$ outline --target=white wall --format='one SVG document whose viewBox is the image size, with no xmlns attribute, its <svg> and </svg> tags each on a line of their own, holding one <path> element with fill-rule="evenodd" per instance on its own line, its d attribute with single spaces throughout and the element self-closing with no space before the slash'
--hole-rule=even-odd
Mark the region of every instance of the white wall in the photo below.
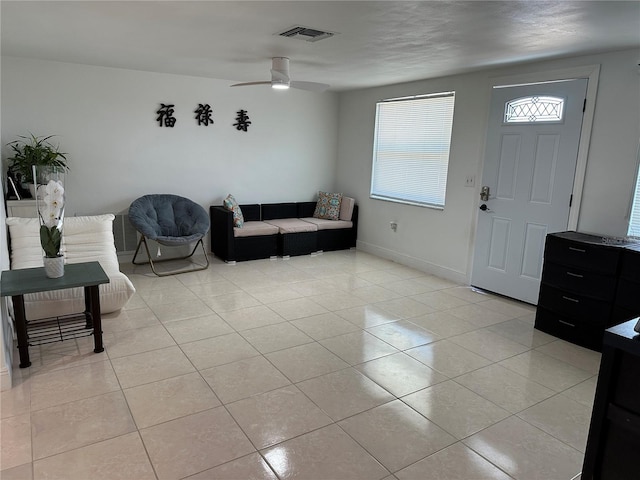
<svg viewBox="0 0 640 480">
<path fill-rule="evenodd" d="M 9 324 L 9 318 L 7 306 L 7 298 L 0 296 L 0 391 L 10 388 L 12 384 L 12 369 L 11 354 L 13 350 L 13 338 L 11 334 L 12 331 Z M 5 225 L 6 212 L 5 212 L 4 204 L 0 206 L 0 272 L 9 269 L 10 265 L 7 241 L 7 233 Z M 0 193 L 4 199 L 4 183 L 0 181 Z M 1 74 L 1 64 L 0 66 L 0 76 Z"/>
<path fill-rule="evenodd" d="M 12 330 L 9 324 L 9 319 L 7 305 L 9 298 L 5 297 L 0 297 L 0 391 L 10 388 L 12 382 L 11 369 L 12 363 L 11 358 L 11 354 L 13 350 L 13 343 Z M 6 214 L 4 205 L 0 205 L 0 272 L 9 269 L 10 264 L 7 243 L 7 233 L 5 225 Z M 4 199 L 4 185 L 0 183 L 0 193 Z"/>
<path fill-rule="evenodd" d="M 613 53 L 571 58 L 513 68 L 490 70 L 476 73 L 343 93 L 340 98 L 337 188 L 355 196 L 360 204 L 359 248 L 460 281 L 469 279 L 486 132 L 493 77 L 550 71 L 571 67 L 600 64 L 601 72 L 585 182 L 578 226 L 579 230 L 618 236 L 626 235 L 627 217 L 637 169 L 637 152 L 640 127 L 640 76 L 638 70 L 640 50 L 627 50 Z M 439 92 L 455 90 L 456 100 L 445 211 L 369 199 L 369 195 L 376 102 L 388 98 Z M 464 180 L 466 175 L 476 175 L 476 188 L 464 187 Z M 388 223 L 393 220 L 398 222 L 397 234 L 391 231 Z"/>
<path fill-rule="evenodd" d="M 262 86 L 231 89 L 227 81 L 7 57 L 2 57 L 2 157 L 5 162 L 10 153 L 6 143 L 30 132 L 39 135 L 56 134 L 62 151 L 68 152 L 70 171 L 67 177 L 67 215 L 118 212 L 126 209 L 135 198 L 148 193 L 174 193 L 188 197 L 207 208 L 212 204 L 219 204 L 228 193 L 233 193 L 240 203 L 312 200 L 319 189 L 333 190 L 336 167 L 337 137 L 337 94 L 321 94 L 295 90 L 281 92 Z M 155 113 L 161 103 L 175 103 L 177 123 L 174 128 L 158 127 Z M 199 103 L 208 103 L 213 109 L 214 126 L 198 126 L 193 113 Z M 232 127 L 239 109 L 246 109 L 252 123 L 246 133 Z"/>
<path fill-rule="evenodd" d="M 2 179 L 11 150 L 5 146 L 19 135 L 59 135 L 54 140 L 67 155 L 70 171 L 66 180 L 67 198 L 66 215 L 116 213 L 126 210 L 135 198 L 147 193 L 173 193 L 189 197 L 207 209 L 212 204 L 219 205 L 229 192 L 241 203 L 313 200 L 318 190 L 333 190 L 336 171 L 337 139 L 337 94 L 322 94 L 293 90 L 278 92 L 266 87 L 229 88 L 228 81 L 8 57 L 1 57 Z M 160 103 L 175 103 L 177 123 L 174 128 L 159 127 L 155 119 Z M 198 126 L 193 113 L 199 103 L 208 103 L 213 109 L 213 126 Z M 9 269 L 3 207 L 0 222 L 0 268 Z M 0 373 L 3 387 L 10 383 L 11 360 L 0 343 Z M 246 133 L 232 127 L 239 109 L 247 110 L 252 123 Z M 5 335 L 10 335 L 4 299 L 0 308 Z"/>
</svg>

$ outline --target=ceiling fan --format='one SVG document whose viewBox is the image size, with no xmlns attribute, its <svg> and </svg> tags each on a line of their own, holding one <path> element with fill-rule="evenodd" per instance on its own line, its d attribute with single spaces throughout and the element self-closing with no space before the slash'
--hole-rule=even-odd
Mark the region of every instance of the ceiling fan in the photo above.
<svg viewBox="0 0 640 480">
<path fill-rule="evenodd" d="M 285 57 L 273 57 L 272 60 L 271 77 L 271 81 L 261 81 L 233 84 L 232 87 L 241 86 L 264 85 L 271 85 L 272 88 L 277 89 L 283 89 L 294 88 L 317 92 L 322 92 L 329 88 L 331 85 L 321 83 L 304 81 L 291 81 L 289 74 L 289 58 Z"/>
</svg>

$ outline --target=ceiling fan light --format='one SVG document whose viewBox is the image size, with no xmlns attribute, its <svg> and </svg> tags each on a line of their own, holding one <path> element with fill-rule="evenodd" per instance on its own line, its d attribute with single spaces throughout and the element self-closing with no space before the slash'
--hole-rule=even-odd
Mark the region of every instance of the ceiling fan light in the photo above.
<svg viewBox="0 0 640 480">
<path fill-rule="evenodd" d="M 290 88 L 290 86 L 288 82 L 272 81 L 272 85 L 271 85 L 273 89 L 281 90 L 285 90 Z"/>
</svg>

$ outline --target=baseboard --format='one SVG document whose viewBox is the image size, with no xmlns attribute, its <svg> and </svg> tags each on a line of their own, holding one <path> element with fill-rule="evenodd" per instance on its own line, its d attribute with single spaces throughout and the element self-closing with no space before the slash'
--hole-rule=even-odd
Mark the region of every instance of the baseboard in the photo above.
<svg viewBox="0 0 640 480">
<path fill-rule="evenodd" d="M 457 283 L 465 285 L 467 284 L 466 274 L 449 268 L 434 264 L 418 258 L 413 257 L 409 255 L 399 253 L 393 250 L 357 240 L 357 249 L 395 262 Z"/>
<path fill-rule="evenodd" d="M 8 368 L 3 366 L 0 370 L 0 391 L 3 391 L 11 389 L 12 385 L 12 381 L 11 374 Z"/>
<path fill-rule="evenodd" d="M 118 261 L 120 264 L 125 263 L 131 263 L 132 261 L 134 252 L 132 251 L 130 252 L 117 252 Z"/>
</svg>

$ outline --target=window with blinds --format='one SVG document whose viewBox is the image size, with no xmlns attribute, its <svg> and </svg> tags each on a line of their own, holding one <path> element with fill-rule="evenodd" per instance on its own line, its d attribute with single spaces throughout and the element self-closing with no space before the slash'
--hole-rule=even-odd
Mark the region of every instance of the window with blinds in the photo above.
<svg viewBox="0 0 640 480">
<path fill-rule="evenodd" d="M 636 183 L 630 217 L 628 231 L 627 235 L 640 238 L 640 170 L 637 176 Z M 639 154 L 640 157 L 640 151 Z"/>
<path fill-rule="evenodd" d="M 376 107 L 376 115 L 371 188 L 371 198 L 443 209 L 445 204 L 446 187 L 455 97 L 454 91 L 437 94 L 386 100 L 378 103 Z"/>
</svg>

